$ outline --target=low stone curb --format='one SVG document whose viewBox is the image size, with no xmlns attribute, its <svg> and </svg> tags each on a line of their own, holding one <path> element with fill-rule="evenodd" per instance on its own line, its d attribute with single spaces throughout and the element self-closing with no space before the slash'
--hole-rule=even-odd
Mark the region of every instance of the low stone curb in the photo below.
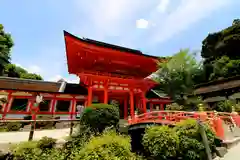
<svg viewBox="0 0 240 160">
<path fill-rule="evenodd" d="M 240 141 L 240 137 L 238 137 L 232 140 L 227 140 L 223 141 L 222 146 L 228 149 L 232 148 L 233 147 L 239 143 Z"/>
</svg>

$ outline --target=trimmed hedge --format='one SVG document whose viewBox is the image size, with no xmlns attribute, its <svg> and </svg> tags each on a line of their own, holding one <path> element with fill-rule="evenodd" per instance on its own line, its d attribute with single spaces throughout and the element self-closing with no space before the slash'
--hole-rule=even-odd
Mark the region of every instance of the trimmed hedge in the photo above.
<svg viewBox="0 0 240 160">
<path fill-rule="evenodd" d="M 147 128 L 143 137 L 142 143 L 144 147 L 145 151 L 145 156 L 150 157 L 154 159 L 176 159 L 203 160 L 207 159 L 204 145 L 203 144 L 201 136 L 199 132 L 199 126 L 196 120 L 192 119 L 188 119 L 180 122 L 176 124 L 175 128 L 170 128 L 167 126 L 154 126 Z M 215 146 L 217 139 L 215 135 L 207 124 L 204 124 L 204 129 L 206 133 L 208 140 L 210 148 L 213 153 L 215 150 Z"/>
<path fill-rule="evenodd" d="M 119 135 L 114 131 L 108 131 L 103 133 L 103 135 L 94 137 L 85 145 L 83 149 L 81 149 L 76 158 L 76 159 L 93 160 L 101 159 L 102 160 L 133 160 L 142 159 L 131 152 L 130 138 L 126 136 Z"/>
<path fill-rule="evenodd" d="M 199 132 L 199 127 L 196 120 L 192 119 L 188 119 L 180 122 L 176 124 L 175 128 L 174 128 L 179 138 L 180 142 L 181 148 L 179 151 L 178 155 L 184 159 L 198 160 L 199 159 L 206 159 L 205 148 L 203 144 L 201 136 Z M 211 150 L 214 150 L 215 144 L 214 144 L 216 137 L 214 133 L 212 131 L 210 127 L 206 124 L 204 124 L 204 130 L 205 130 Z"/>
<path fill-rule="evenodd" d="M 80 124 L 85 125 L 89 125 L 89 126 L 95 134 L 96 133 L 100 132 L 99 133 L 103 132 L 105 128 L 113 126 L 114 127 L 118 127 L 119 117 L 119 110 L 116 106 L 107 104 L 103 104 L 99 103 L 101 104 L 93 104 L 90 106 L 84 109 L 83 113 L 80 119 Z"/>
<path fill-rule="evenodd" d="M 65 153 L 60 150 L 53 148 L 53 147 L 55 144 L 56 140 L 51 138 L 45 137 L 38 141 L 34 141 L 24 142 L 14 145 L 13 146 L 11 150 L 12 150 L 12 153 L 9 159 L 18 160 L 44 160 L 42 159 L 49 160 L 65 160 Z"/>
<path fill-rule="evenodd" d="M 168 127 L 169 126 L 153 126 L 148 128 L 147 128 L 143 137 L 143 145 L 147 153 L 151 153 L 150 154 L 153 159 L 158 159 L 167 160 L 173 158 L 177 156 L 177 152 L 179 149 L 179 139 L 176 133 L 173 129 Z"/>
</svg>

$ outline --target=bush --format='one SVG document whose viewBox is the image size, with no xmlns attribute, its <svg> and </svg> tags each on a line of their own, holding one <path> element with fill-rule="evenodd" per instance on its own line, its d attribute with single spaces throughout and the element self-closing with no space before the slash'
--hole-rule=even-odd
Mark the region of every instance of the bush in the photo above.
<svg viewBox="0 0 240 160">
<path fill-rule="evenodd" d="M 6 127 L 7 131 L 19 131 L 22 127 L 22 123 L 16 122 L 11 122 L 7 123 Z"/>
<path fill-rule="evenodd" d="M 204 145 L 203 145 L 201 136 L 199 132 L 199 125 L 198 125 L 196 120 L 192 119 L 188 119 L 180 122 L 176 124 L 175 128 L 174 128 L 179 138 L 180 142 L 181 149 L 178 152 L 178 156 L 183 158 L 184 159 L 192 159 L 190 160 L 204 159 L 206 158 Z M 215 136 L 210 127 L 206 124 L 204 124 L 204 129 L 206 133 L 208 140 L 210 148 L 212 149 L 215 147 L 214 142 L 216 137 Z"/>
<path fill-rule="evenodd" d="M 171 103 L 173 104 L 169 104 L 166 106 L 166 110 L 180 111 L 183 109 L 183 106 L 176 103 Z"/>
<path fill-rule="evenodd" d="M 226 101 L 221 101 L 217 103 L 214 109 L 215 110 L 219 112 L 232 112 L 232 106 L 234 106 L 234 103 L 230 100 L 224 100 Z"/>
<path fill-rule="evenodd" d="M 76 154 L 81 150 L 84 145 L 88 143 L 90 139 L 93 135 L 90 128 L 86 125 L 80 125 L 76 133 L 71 136 L 65 144 L 64 147 L 64 153 L 65 153 L 67 158 L 70 159 L 74 159 L 76 158 Z"/>
<path fill-rule="evenodd" d="M 152 158 L 159 159 L 169 159 L 173 158 L 177 156 L 177 152 L 179 148 L 179 139 L 177 135 L 172 128 L 170 128 L 167 126 L 155 126 L 147 128 L 143 137 L 143 145 L 146 152 L 149 152 L 152 157 Z"/>
<path fill-rule="evenodd" d="M 14 158 L 12 159 L 21 160 L 26 160 L 35 159 L 39 156 L 41 151 L 37 148 L 37 142 L 35 141 L 31 141 L 29 142 L 23 142 L 13 146 L 12 149 L 12 153 Z"/>
<path fill-rule="evenodd" d="M 106 131 L 100 136 L 92 137 L 88 144 L 85 145 L 83 149 L 82 148 L 78 154 L 76 159 L 93 160 L 101 159 L 102 160 L 115 160 L 113 159 L 120 160 L 134 160 L 139 159 L 136 155 L 131 152 L 130 138 L 125 136 L 118 135 L 115 131 Z"/>
<path fill-rule="evenodd" d="M 58 149 L 50 148 L 46 147 L 47 145 L 42 144 L 45 142 L 49 146 L 54 143 L 54 140 L 50 138 L 44 137 L 39 141 L 35 141 L 23 142 L 12 146 L 11 151 L 12 151 L 12 155 L 11 159 L 16 160 L 44 160 L 42 159 L 51 160 L 66 160 L 64 152 Z"/>
<path fill-rule="evenodd" d="M 46 137 L 44 137 L 40 139 L 37 143 L 37 147 L 41 149 L 50 149 L 54 147 L 56 143 L 57 140 L 52 138 Z"/>
<path fill-rule="evenodd" d="M 100 132 L 100 133 L 107 127 L 112 126 L 117 127 L 119 120 L 119 111 L 117 107 L 112 105 L 104 104 L 92 104 L 92 105 L 84 109 L 80 122 L 82 125 L 89 125 L 89 126 L 92 130 L 95 133 Z"/>
</svg>

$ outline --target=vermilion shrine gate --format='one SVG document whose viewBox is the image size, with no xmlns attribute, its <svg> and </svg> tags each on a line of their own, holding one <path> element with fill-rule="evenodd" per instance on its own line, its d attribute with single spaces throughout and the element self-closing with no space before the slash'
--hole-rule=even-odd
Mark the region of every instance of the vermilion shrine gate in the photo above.
<svg viewBox="0 0 240 160">
<path fill-rule="evenodd" d="M 163 111 L 163 104 L 170 103 L 170 100 L 162 100 L 160 98 L 153 100 L 146 98 L 146 92 L 155 85 L 155 82 L 148 78 L 147 77 L 157 70 L 157 63 L 160 58 L 157 57 L 146 55 L 139 51 L 105 43 L 89 39 L 79 38 L 65 31 L 64 30 L 68 68 L 69 73 L 79 76 L 80 80 L 80 84 L 87 86 L 88 90 L 88 97 L 86 102 L 86 106 L 92 104 L 94 99 L 101 103 L 109 103 L 110 98 L 116 100 L 123 106 L 120 110 L 124 110 L 124 118 L 128 118 L 128 110 L 130 107 L 130 114 L 133 118 L 135 113 L 135 108 L 140 109 L 143 113 L 147 113 L 147 103 L 149 104 L 151 109 L 154 103 L 158 103 L 161 107 L 160 107 Z"/>
</svg>

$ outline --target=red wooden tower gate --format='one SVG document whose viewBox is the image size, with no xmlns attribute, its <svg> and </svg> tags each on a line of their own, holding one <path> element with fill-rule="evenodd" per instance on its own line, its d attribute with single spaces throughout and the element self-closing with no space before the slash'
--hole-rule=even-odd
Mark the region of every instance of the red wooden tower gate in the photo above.
<svg viewBox="0 0 240 160">
<path fill-rule="evenodd" d="M 89 39 L 79 38 L 65 31 L 64 30 L 68 68 L 69 74 L 74 74 L 80 77 L 80 84 L 87 86 L 88 92 L 87 105 L 92 105 L 93 98 L 97 97 L 98 102 L 108 103 L 110 99 L 116 99 L 122 101 L 124 104 L 124 118 L 128 118 L 128 109 L 130 105 L 130 116 L 134 118 L 135 106 L 141 109 L 143 113 L 147 112 L 146 102 L 148 101 L 145 96 L 148 90 L 156 84 L 147 77 L 151 74 L 157 70 L 157 64 L 158 58 L 153 56 L 145 55 L 139 51 L 105 43 Z"/>
</svg>

